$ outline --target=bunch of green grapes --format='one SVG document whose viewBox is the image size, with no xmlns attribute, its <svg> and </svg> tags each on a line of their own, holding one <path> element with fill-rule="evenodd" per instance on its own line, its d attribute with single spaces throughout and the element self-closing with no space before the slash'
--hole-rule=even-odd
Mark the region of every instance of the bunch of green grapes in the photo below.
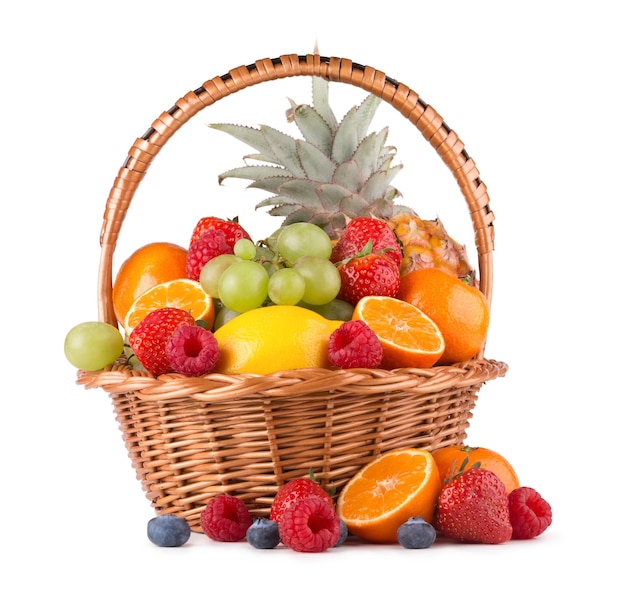
<svg viewBox="0 0 626 603">
<path fill-rule="evenodd" d="M 330 238 L 320 227 L 310 223 L 296 223 L 280 228 L 268 241 L 267 246 L 257 245 L 246 239 L 237 241 L 232 254 L 223 254 L 212 259 L 203 268 L 200 275 L 200 283 L 207 293 L 220 301 L 224 307 L 234 312 L 241 313 L 271 303 L 278 305 L 298 305 L 322 306 L 334 301 L 339 291 L 341 282 L 338 270 L 330 260 L 332 245 Z"/>
</svg>

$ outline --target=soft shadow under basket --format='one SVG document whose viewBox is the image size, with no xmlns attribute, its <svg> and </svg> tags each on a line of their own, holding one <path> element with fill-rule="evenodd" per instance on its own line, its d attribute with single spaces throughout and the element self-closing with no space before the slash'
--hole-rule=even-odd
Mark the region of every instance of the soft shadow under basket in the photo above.
<svg viewBox="0 0 626 603">
<path fill-rule="evenodd" d="M 110 395 L 127 450 L 146 495 L 158 514 L 173 513 L 186 518 L 193 530 L 199 531 L 199 515 L 210 497 L 224 492 L 242 498 L 254 515 L 267 515 L 276 490 L 288 480 L 313 472 L 323 485 L 337 492 L 364 465 L 383 452 L 402 447 L 433 449 L 463 443 L 481 385 L 506 373 L 507 364 L 485 359 L 482 353 L 467 363 L 430 369 L 366 370 L 294 370 L 261 376 L 212 374 L 195 378 L 172 374 L 155 377 L 119 363 L 95 372 L 79 372 L 78 383 L 88 388 L 100 387 Z M 118 326 L 112 307 L 112 259 L 120 228 L 134 194 L 149 165 L 169 138 L 195 114 L 230 94 L 259 83 L 294 76 L 320 76 L 328 80 L 350 84 L 381 97 L 414 125 L 440 156 L 457 181 L 472 219 L 478 256 L 478 272 L 481 289 L 490 302 L 492 283 L 493 217 L 486 188 L 459 138 L 435 111 L 411 89 L 375 69 L 344 59 L 310 54 L 264 59 L 214 78 L 179 99 L 171 109 L 161 114 L 142 137 L 136 139 L 116 177 L 107 202 L 102 230 L 98 288 L 98 319 Z"/>
</svg>

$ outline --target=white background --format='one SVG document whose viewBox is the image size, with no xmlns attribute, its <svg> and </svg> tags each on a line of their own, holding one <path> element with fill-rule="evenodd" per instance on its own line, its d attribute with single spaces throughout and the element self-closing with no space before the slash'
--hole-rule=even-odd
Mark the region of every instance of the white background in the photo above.
<svg viewBox="0 0 626 603">
<path fill-rule="evenodd" d="M 3 601 L 32 601 L 52 597 L 67 601 L 211 598 L 282 600 L 455 600 L 457 585 L 464 601 L 546 600 L 577 595 L 584 600 L 615 601 L 623 597 L 617 553 L 624 542 L 622 429 L 625 399 L 619 378 L 624 366 L 623 258 L 625 98 L 624 91 L 624 27 L 614 2 L 412 2 L 410 13 L 399 3 L 283 2 L 160 2 L 111 1 L 98 5 L 60 0 L 11 3 L 0 19 L 1 80 L 2 314 L 4 349 L 2 409 L 2 546 L 7 558 L 0 570 Z M 183 549 L 158 549 L 144 535 L 152 511 L 131 468 L 106 393 L 79 388 L 62 352 L 64 335 L 75 323 L 96 318 L 96 286 L 102 213 L 111 184 L 130 147 L 160 113 L 208 79 L 261 58 L 312 51 L 316 39 L 322 54 L 349 58 L 383 71 L 418 91 L 461 137 L 488 187 L 496 217 L 495 286 L 487 355 L 509 363 L 509 374 L 483 387 L 466 442 L 500 451 L 514 464 L 523 484 L 534 487 L 553 505 L 554 523 L 539 539 L 496 546 L 442 545 L 415 552 L 392 546 L 350 545 L 319 556 L 283 550 L 258 552 L 245 544 L 215 544 L 196 534 Z M 288 97 L 309 102 L 308 82 L 298 77 L 281 86 L 264 85 L 223 100 L 189 122 L 157 157 L 135 198 L 120 237 L 116 266 L 135 248 L 154 239 L 185 244 L 196 220 L 203 215 L 238 216 L 257 238 L 278 224 L 251 208 L 258 199 L 237 180 L 218 188 L 217 173 L 240 164 L 247 147 L 205 126 L 214 120 L 281 126 Z M 472 246 L 465 206 L 451 175 L 409 122 L 385 106 L 376 125 L 391 125 L 390 137 L 405 168 L 397 181 L 405 199 L 427 219 L 439 214 L 455 237 Z M 360 90 L 330 89 L 336 108 L 363 98 Z"/>
</svg>

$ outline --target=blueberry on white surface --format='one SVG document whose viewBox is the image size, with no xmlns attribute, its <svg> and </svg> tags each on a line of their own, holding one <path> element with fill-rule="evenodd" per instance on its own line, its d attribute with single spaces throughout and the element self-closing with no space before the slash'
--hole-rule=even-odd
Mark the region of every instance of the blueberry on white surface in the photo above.
<svg viewBox="0 0 626 603">
<path fill-rule="evenodd" d="M 410 518 L 398 528 L 397 533 L 398 542 L 405 548 L 410 549 L 422 549 L 430 547 L 434 542 L 436 538 L 436 532 L 433 526 L 420 517 Z"/>
<path fill-rule="evenodd" d="M 273 549 L 279 544 L 280 540 L 279 531 L 277 522 L 266 518 L 255 518 L 246 533 L 246 538 L 249 544 L 258 549 Z"/>
<path fill-rule="evenodd" d="M 148 522 L 147 529 L 147 534 L 150 541 L 154 544 L 161 547 L 178 547 L 183 545 L 189 540 L 191 531 L 189 525 L 186 520 L 178 516 L 171 514 L 165 514 L 153 518 Z"/>
</svg>

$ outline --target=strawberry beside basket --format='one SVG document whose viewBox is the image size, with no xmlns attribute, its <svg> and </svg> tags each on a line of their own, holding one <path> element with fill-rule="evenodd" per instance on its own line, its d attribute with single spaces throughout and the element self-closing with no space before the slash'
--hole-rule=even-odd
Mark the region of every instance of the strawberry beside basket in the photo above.
<svg viewBox="0 0 626 603">
<path fill-rule="evenodd" d="M 338 491 L 362 467 L 382 452 L 401 447 L 417 447 L 432 450 L 463 442 L 481 385 L 506 373 L 506 363 L 486 359 L 482 351 L 469 362 L 427 369 L 363 370 L 299 369 L 264 375 L 208 374 L 199 378 L 170 373 L 156 377 L 120 362 L 99 371 L 79 372 L 77 382 L 88 388 L 101 388 L 109 394 L 133 468 L 157 514 L 173 513 L 185 518 L 194 531 L 200 531 L 199 516 L 209 498 L 222 492 L 240 497 L 255 515 L 268 515 L 273 498 L 281 484 L 312 472 L 323 485 Z M 101 250 L 98 283 L 98 319 L 117 326 L 112 303 L 112 261 L 120 228 L 135 192 L 154 158 L 170 137 L 194 115 L 230 94 L 259 83 L 294 76 L 316 76 L 358 87 L 383 99 L 409 120 L 432 146 L 455 177 L 468 207 L 475 233 L 480 288 L 490 302 L 492 286 L 493 217 L 486 188 L 459 137 L 416 92 L 375 69 L 345 59 L 311 54 L 264 59 L 213 78 L 184 96 L 154 121 L 148 131 L 134 142 L 114 182 L 107 201 L 100 240 Z"/>
</svg>

